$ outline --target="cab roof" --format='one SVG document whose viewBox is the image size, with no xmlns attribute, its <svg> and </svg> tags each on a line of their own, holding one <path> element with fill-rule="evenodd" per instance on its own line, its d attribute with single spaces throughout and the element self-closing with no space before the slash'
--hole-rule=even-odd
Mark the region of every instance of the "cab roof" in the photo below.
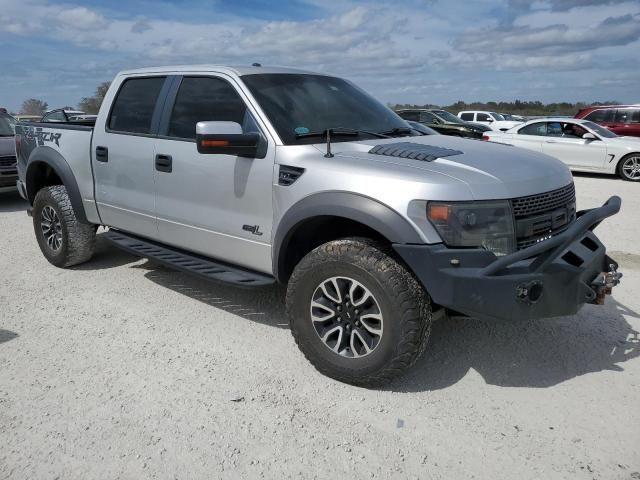
<svg viewBox="0 0 640 480">
<path fill-rule="evenodd" d="M 168 66 L 148 67 L 137 69 L 126 70 L 119 72 L 119 75 L 135 75 L 151 73 L 192 73 L 211 72 L 224 73 L 239 76 L 254 74 L 305 74 L 324 75 L 316 72 L 284 67 L 258 66 L 232 66 L 213 64 L 202 64 L 200 65 L 178 65 Z"/>
</svg>

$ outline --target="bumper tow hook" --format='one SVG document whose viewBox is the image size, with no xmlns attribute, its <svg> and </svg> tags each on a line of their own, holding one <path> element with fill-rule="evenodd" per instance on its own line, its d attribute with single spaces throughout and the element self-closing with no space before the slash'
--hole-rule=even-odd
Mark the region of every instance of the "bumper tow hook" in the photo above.
<svg viewBox="0 0 640 480">
<path fill-rule="evenodd" d="M 592 283 L 592 286 L 596 293 L 596 297 L 594 303 L 598 305 L 604 305 L 606 295 L 611 295 L 613 287 L 618 285 L 622 276 L 622 273 L 617 271 L 617 266 L 613 264 L 609 264 L 609 271 L 600 273 Z"/>
</svg>

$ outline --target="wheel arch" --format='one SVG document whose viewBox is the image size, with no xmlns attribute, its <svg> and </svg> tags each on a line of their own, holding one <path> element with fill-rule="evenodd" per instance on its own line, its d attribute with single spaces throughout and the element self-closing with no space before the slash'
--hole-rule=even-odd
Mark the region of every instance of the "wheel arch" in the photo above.
<svg viewBox="0 0 640 480">
<path fill-rule="evenodd" d="M 282 283 L 287 281 L 298 261 L 311 250 L 328 241 L 355 236 L 369 237 L 389 244 L 398 243 L 420 244 L 424 242 L 420 235 L 412 225 L 396 211 L 388 206 L 369 197 L 348 192 L 323 192 L 308 196 L 293 205 L 284 215 L 280 221 L 274 237 L 273 246 L 273 272 L 277 280 Z"/>
<path fill-rule="evenodd" d="M 79 222 L 87 224 L 91 223 L 87 219 L 78 185 L 71 168 L 62 155 L 51 147 L 43 146 L 35 149 L 30 156 L 27 166 L 25 176 L 25 184 L 28 202 L 32 205 L 38 191 L 44 187 L 55 185 L 63 185 L 66 189 L 75 214 Z"/>
</svg>

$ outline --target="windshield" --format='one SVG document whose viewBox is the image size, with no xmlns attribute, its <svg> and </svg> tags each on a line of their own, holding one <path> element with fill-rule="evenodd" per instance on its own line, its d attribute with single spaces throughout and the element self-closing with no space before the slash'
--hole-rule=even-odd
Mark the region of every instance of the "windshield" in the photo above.
<svg viewBox="0 0 640 480">
<path fill-rule="evenodd" d="M 5 114 L 0 114 L 0 136 L 13 136 L 15 133 L 15 125 L 16 121 L 12 116 Z"/>
<path fill-rule="evenodd" d="M 397 129 L 408 130 L 407 123 L 394 112 L 349 82 L 339 78 L 307 74 L 252 74 L 243 76 L 242 79 L 267 115 L 285 145 L 318 143 L 318 136 L 305 136 L 305 134 L 324 131 L 328 128 L 340 128 L 381 133 Z M 333 136 L 332 142 L 351 141 L 354 137 L 344 136 Z M 362 138 L 372 138 L 365 134 Z"/>
<path fill-rule="evenodd" d="M 614 138 L 618 136 L 618 135 L 595 123 L 590 121 L 586 121 L 582 124 L 587 127 L 601 137 L 606 138 Z"/>
<path fill-rule="evenodd" d="M 463 124 L 466 122 L 464 122 L 456 116 L 444 110 L 432 110 L 433 114 L 434 113 L 449 123 Z"/>
<path fill-rule="evenodd" d="M 498 121 L 505 121 L 505 119 L 501 114 L 493 112 L 491 112 L 491 114 L 497 122 Z"/>
</svg>

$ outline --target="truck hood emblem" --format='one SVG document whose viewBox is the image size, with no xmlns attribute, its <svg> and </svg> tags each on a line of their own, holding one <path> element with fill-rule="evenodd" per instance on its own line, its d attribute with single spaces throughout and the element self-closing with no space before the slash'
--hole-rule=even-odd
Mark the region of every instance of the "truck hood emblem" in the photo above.
<svg viewBox="0 0 640 480">
<path fill-rule="evenodd" d="M 413 143 L 414 142 L 400 142 L 398 143 L 389 143 L 374 146 L 368 153 L 372 154 L 412 159 L 422 161 L 426 161 L 430 162 L 440 158 L 463 154 L 462 151 L 429 145 Z"/>
</svg>

